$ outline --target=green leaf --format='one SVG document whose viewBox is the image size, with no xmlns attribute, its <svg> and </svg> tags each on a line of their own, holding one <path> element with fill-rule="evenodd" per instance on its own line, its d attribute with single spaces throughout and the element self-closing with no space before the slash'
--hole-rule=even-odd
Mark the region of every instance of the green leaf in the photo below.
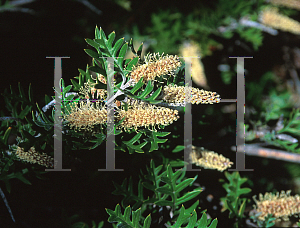
<svg viewBox="0 0 300 228">
<path fill-rule="evenodd" d="M 107 46 L 110 48 L 108 49 L 112 49 L 112 44 L 115 38 L 115 32 L 114 31 L 108 35 L 108 37 Z"/>
<path fill-rule="evenodd" d="M 211 224 L 208 228 L 216 228 L 217 226 L 218 221 L 217 218 L 213 220 Z"/>
<path fill-rule="evenodd" d="M 178 145 L 171 151 L 174 153 L 180 152 L 180 151 L 184 150 L 185 146 L 183 145 Z"/>
<path fill-rule="evenodd" d="M 23 119 L 31 110 L 31 106 L 26 105 L 28 106 L 24 107 L 26 108 L 22 110 L 18 117 L 18 118 Z"/>
<path fill-rule="evenodd" d="M 127 70 L 131 71 L 134 66 L 138 63 L 139 57 L 136 57 L 134 58 L 130 61 L 126 67 L 126 71 Z"/>
<path fill-rule="evenodd" d="M 191 178 L 187 179 L 178 184 L 175 188 L 175 192 L 180 192 L 185 188 L 192 182 L 194 181 L 194 178 Z"/>
<path fill-rule="evenodd" d="M 172 207 L 173 206 L 173 202 L 172 201 L 162 200 L 158 200 L 160 201 L 155 201 L 157 202 L 153 203 L 159 206 L 168 206 Z"/>
<path fill-rule="evenodd" d="M 117 62 L 119 66 L 122 66 L 123 61 L 126 53 L 127 51 L 128 45 L 126 42 L 122 47 L 119 53 L 118 59 Z"/>
<path fill-rule="evenodd" d="M 151 222 L 151 218 L 150 214 L 149 214 L 144 221 L 144 223 L 143 228 L 150 228 Z"/>
<path fill-rule="evenodd" d="M 240 207 L 238 214 L 238 216 L 242 218 L 246 205 L 246 199 L 245 199 Z"/>
<path fill-rule="evenodd" d="M 97 50 L 98 50 L 98 49 L 100 46 L 101 45 L 93 40 L 89 39 L 85 39 L 86 42 Z"/>
<path fill-rule="evenodd" d="M 157 188 L 156 190 L 155 188 L 155 191 L 165 194 L 172 195 L 172 191 L 168 185 L 165 185 L 165 186 Z"/>
<path fill-rule="evenodd" d="M 206 228 L 207 222 L 207 217 L 206 213 L 203 213 L 203 214 L 200 220 L 198 227 L 201 228 Z"/>
<path fill-rule="evenodd" d="M 144 85 L 143 81 L 143 78 L 142 78 L 137 82 L 139 83 L 136 83 L 132 89 L 130 91 L 133 95 L 135 93 Z"/>
<path fill-rule="evenodd" d="M 148 83 L 146 87 L 143 92 L 139 95 L 137 96 L 140 98 L 144 98 L 148 95 L 150 94 L 153 89 L 153 87 L 151 81 L 148 81 Z"/>
<path fill-rule="evenodd" d="M 104 75 L 106 75 L 106 71 L 103 69 L 97 66 L 93 66 L 89 67 L 89 69 L 90 70 L 97 73 Z"/>
<path fill-rule="evenodd" d="M 8 142 L 8 139 L 10 135 L 12 128 L 13 127 L 8 127 L 4 134 L 3 139 L 2 137 L 3 140 L 3 142 L 6 146 Z"/>
<path fill-rule="evenodd" d="M 143 47 L 143 42 L 138 49 L 137 54 L 139 56 L 141 56 L 142 51 Z"/>
<path fill-rule="evenodd" d="M 186 194 L 178 199 L 177 198 L 176 206 L 177 206 L 194 198 L 201 193 L 201 190 L 196 190 L 198 191 L 194 191 L 186 193 Z"/>
<path fill-rule="evenodd" d="M 98 59 L 96 58 L 99 58 L 99 54 L 96 52 L 92 50 L 88 49 L 84 49 L 84 50 L 90 57 Z"/>
<path fill-rule="evenodd" d="M 75 80 L 71 79 L 70 78 L 72 85 L 73 83 L 74 89 L 74 91 L 79 91 L 80 87 L 81 87 Z"/>
<path fill-rule="evenodd" d="M 113 57 L 116 57 L 116 54 L 117 52 L 121 47 L 124 41 L 124 38 L 122 38 L 117 41 L 116 42 L 113 48 L 113 52 L 112 53 Z"/>
</svg>

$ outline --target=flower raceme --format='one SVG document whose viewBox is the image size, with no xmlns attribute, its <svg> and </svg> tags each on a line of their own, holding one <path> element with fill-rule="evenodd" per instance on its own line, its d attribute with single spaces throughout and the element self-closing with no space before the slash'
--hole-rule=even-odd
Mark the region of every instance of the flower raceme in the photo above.
<svg viewBox="0 0 300 228">
<path fill-rule="evenodd" d="M 66 120 L 68 125 L 76 130 L 80 130 L 85 129 L 91 132 L 95 125 L 102 124 L 106 123 L 107 119 L 107 110 L 99 105 L 99 102 L 95 102 L 95 107 L 93 106 L 94 102 L 88 102 L 80 101 L 78 106 L 78 102 L 73 102 L 70 106 L 71 110 L 67 112 L 69 113 L 64 114 L 63 118 Z"/>
<path fill-rule="evenodd" d="M 193 58 L 191 59 L 192 67 L 191 69 L 192 73 L 192 79 L 197 85 L 202 87 L 206 89 L 208 88 L 206 76 L 204 71 L 204 67 L 200 59 L 201 58 Z M 196 43 L 192 42 L 187 42 L 183 44 L 184 45 L 180 48 L 180 52 L 182 56 L 187 57 L 196 57 L 200 56 L 200 49 Z"/>
<path fill-rule="evenodd" d="M 205 169 L 215 169 L 222 172 L 226 169 L 231 167 L 233 163 L 227 158 L 226 158 L 222 155 L 216 153 L 212 151 L 208 151 L 206 150 L 202 147 L 198 148 L 199 147 L 192 146 L 192 150 L 189 156 L 190 158 L 190 162 L 195 165 L 203 167 Z"/>
<path fill-rule="evenodd" d="M 48 167 L 53 167 L 54 165 L 54 159 L 46 154 L 44 153 L 39 154 L 41 153 L 36 152 L 34 147 L 32 147 L 26 152 L 25 153 L 24 148 L 18 147 L 16 151 L 16 154 L 17 156 L 20 160 L 34 164 L 36 163 L 43 166 Z"/>
<path fill-rule="evenodd" d="M 290 8 L 300 10 L 300 1 L 298 0 L 270 0 L 270 3 L 276 5 L 284 6 Z"/>
<path fill-rule="evenodd" d="M 272 214 L 277 220 L 281 220 L 281 218 L 285 221 L 289 220 L 288 216 L 294 215 L 300 213 L 300 195 L 290 196 L 291 190 L 284 192 L 283 190 L 279 195 L 279 191 L 275 194 L 269 193 L 265 193 L 265 195 L 259 194 L 259 200 L 257 200 L 255 195 L 253 198 L 256 204 L 255 206 L 257 213 L 261 213 L 258 217 L 259 220 L 264 220 L 265 218 L 268 214 Z"/>
<path fill-rule="evenodd" d="M 158 52 L 153 54 L 149 54 L 145 56 L 145 64 L 136 66 L 131 72 L 130 77 L 133 81 L 135 83 L 137 83 L 143 76 L 143 82 L 146 83 L 150 80 L 155 80 L 155 78 L 164 75 L 173 75 L 173 73 L 177 68 L 181 66 L 181 63 L 178 56 L 174 55 L 175 56 L 172 55 L 160 56 Z"/>
<path fill-rule="evenodd" d="M 153 105 L 141 103 L 133 106 L 129 109 L 127 111 L 123 110 L 120 110 L 118 114 L 118 119 L 120 120 L 125 117 L 124 121 L 121 123 L 120 127 L 122 128 L 129 129 L 134 128 L 135 130 L 139 127 L 145 127 L 149 128 L 149 126 L 155 127 L 157 125 L 162 125 L 166 126 L 171 124 L 179 118 L 178 113 L 178 111 L 163 107 L 157 107 Z"/>
<path fill-rule="evenodd" d="M 200 90 L 197 88 L 190 87 L 180 86 L 170 84 L 170 85 L 164 87 L 163 92 L 164 90 L 164 95 L 163 100 L 164 100 L 168 103 L 175 103 L 184 104 L 185 100 L 185 92 L 188 90 L 192 91 L 191 92 L 191 98 L 188 99 L 188 103 L 189 102 L 193 104 L 200 104 L 198 103 L 204 104 L 208 104 L 219 103 L 221 98 L 220 97 L 216 92 L 207 91 L 203 90 Z"/>
<path fill-rule="evenodd" d="M 265 25 L 273 28 L 282 30 L 283 31 L 290 32 L 294 34 L 299 35 L 300 33 L 300 23 L 286 16 L 282 15 L 279 13 L 277 8 L 270 8 L 262 11 L 260 15 L 260 21 Z"/>
</svg>

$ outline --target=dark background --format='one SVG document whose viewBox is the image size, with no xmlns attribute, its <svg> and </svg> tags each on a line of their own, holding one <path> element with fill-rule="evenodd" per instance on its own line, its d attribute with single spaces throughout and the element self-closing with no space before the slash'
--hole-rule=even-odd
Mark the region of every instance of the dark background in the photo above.
<svg viewBox="0 0 300 228">
<path fill-rule="evenodd" d="M 78 75 L 78 68 L 85 69 L 87 63 L 91 60 L 82 49 L 89 48 L 83 38 L 93 39 L 95 26 L 102 27 L 106 34 L 116 30 L 117 38 L 121 37 L 134 23 L 145 24 L 149 23 L 151 13 L 161 9 L 182 8 L 181 4 L 167 1 L 164 7 L 160 1 L 131 1 L 132 11 L 127 11 L 113 1 L 91 1 L 102 13 L 98 14 L 77 1 L 43 1 L 34 2 L 25 6 L 33 10 L 33 14 L 18 12 L 0 12 L 0 78 L 0 92 L 11 85 L 16 89 L 19 81 L 26 92 L 30 82 L 32 86 L 35 100 L 42 106 L 44 102 L 44 94 L 53 95 L 54 65 L 54 59 L 46 59 L 47 56 L 67 56 L 71 58 L 62 60 L 62 75 L 66 83 L 70 84 L 70 79 Z M 17 223 L 15 227 L 68 227 L 68 218 L 75 214 L 79 214 L 79 220 L 91 224 L 92 219 L 97 222 L 108 219 L 108 215 L 103 208 L 114 209 L 115 205 L 121 201 L 122 197 L 110 194 L 114 189 L 112 180 L 120 184 L 125 179 L 132 175 L 137 184 L 139 168 L 145 169 L 145 164 L 149 165 L 150 157 L 142 157 L 137 154 L 131 155 L 121 152 L 116 153 L 116 168 L 123 168 L 126 172 L 95 172 L 95 170 L 105 167 L 105 154 L 101 146 L 95 151 L 82 151 L 83 156 L 79 167 L 71 172 L 50 172 L 44 175 L 49 180 L 40 180 L 34 177 L 29 177 L 32 185 L 26 185 L 17 180 L 12 180 L 12 190 L 11 194 L 5 193 Z M 263 46 L 259 53 L 248 53 L 242 48 L 234 44 L 234 39 L 224 41 L 223 46 L 233 48 L 230 53 L 226 48 L 203 60 L 208 78 L 209 85 L 220 94 L 222 98 L 232 99 L 236 97 L 236 82 L 226 86 L 218 82 L 217 67 L 224 56 L 254 56 L 253 59 L 245 60 L 246 68 L 252 69 L 251 74 L 253 79 L 257 78 L 276 61 L 280 62 L 277 46 L 283 43 L 293 46 L 298 44 L 285 35 L 280 34 L 276 39 L 266 34 Z M 212 117 L 207 117 L 206 121 L 213 124 L 194 129 L 193 136 L 201 135 L 202 139 L 198 141 L 198 146 L 203 146 L 212 150 L 220 151 L 231 160 L 235 160 L 235 154 L 230 151 L 230 146 L 235 145 L 235 114 L 233 113 L 216 120 Z M 199 176 L 198 182 L 202 185 L 207 185 L 207 191 L 203 193 L 203 200 L 207 194 L 212 193 L 216 199 L 226 194 L 217 180 L 225 176 L 221 173 L 205 169 Z M 264 171 L 265 177 L 274 178 L 274 174 L 282 164 L 277 161 L 270 161 L 272 169 L 264 170 L 259 158 L 247 157 L 246 168 L 254 168 L 256 174 Z M 0 227 L 14 227 L 4 204 L 0 202 L 1 210 Z M 216 132 L 231 124 L 232 128 L 226 135 L 220 136 Z M 206 113 L 207 107 L 195 107 L 196 117 Z M 194 1 L 185 1 L 187 12 L 194 7 Z M 220 228 L 226 221 L 226 217 L 218 217 Z M 213 107 L 213 112 L 218 112 L 225 103 Z M 254 194 L 263 191 L 263 185 L 254 189 Z M 287 173 L 281 172 L 277 175 L 278 180 L 285 177 Z M 203 201 L 202 209 L 211 207 Z M 4 110 L 2 97 L 0 110 Z M 1 182 L 0 187 L 5 191 L 5 187 Z M 254 178 L 255 174 L 251 172 L 250 177 Z M 216 216 L 211 210 L 211 217 Z M 195 176 L 196 172 L 188 175 Z"/>
</svg>

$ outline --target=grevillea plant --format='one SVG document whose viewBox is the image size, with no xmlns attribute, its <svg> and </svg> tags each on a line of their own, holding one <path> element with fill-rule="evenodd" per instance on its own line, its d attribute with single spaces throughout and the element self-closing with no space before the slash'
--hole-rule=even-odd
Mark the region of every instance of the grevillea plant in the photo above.
<svg viewBox="0 0 300 228">
<path fill-rule="evenodd" d="M 210 104 L 219 103 L 221 98 L 217 93 L 196 88 L 184 84 L 184 61 L 175 55 L 165 55 L 157 53 L 149 54 L 142 58 L 141 53 L 143 44 L 135 51 L 132 40 L 128 43 L 122 38 L 114 43 L 115 33 L 113 32 L 106 37 L 102 29 L 95 28 L 95 39 L 85 39 L 95 50 L 85 50 L 88 55 L 92 57 L 92 66 L 87 66 L 85 71 L 79 69 L 79 75 L 71 81 L 72 85 L 66 85 L 64 80 L 60 79 L 61 99 L 61 114 L 64 149 L 63 156 L 72 150 L 89 149 L 95 149 L 107 140 L 107 135 L 114 133 L 115 137 L 115 149 L 131 153 L 147 153 L 159 150 L 159 146 L 167 142 L 166 136 L 172 132 L 160 131 L 180 118 L 180 111 L 187 103 L 196 104 Z M 186 188 L 191 188 L 196 178 L 185 178 L 185 169 L 173 172 L 172 167 L 186 165 L 184 161 L 169 161 L 164 158 L 164 165 L 156 167 L 152 161 L 147 175 L 142 176 L 138 188 L 139 192 L 136 197 L 132 192 L 132 181 L 127 188 L 125 180 L 122 185 L 115 184 L 117 190 L 112 193 L 125 195 L 121 205 L 126 208 L 123 216 L 118 205 L 114 211 L 106 209 L 110 216 L 109 221 L 119 223 L 118 227 L 149 227 L 162 222 L 157 218 L 162 210 L 169 213 L 164 218 L 164 222 L 167 227 L 191 227 L 206 228 L 210 224 L 209 228 L 214 228 L 217 224 L 217 219 L 211 222 L 204 212 L 198 221 L 196 210 L 198 201 L 186 210 L 183 206 L 184 203 L 195 198 L 202 191 L 198 187 L 187 193 Z M 4 92 L 6 107 L 12 116 L 1 117 L 1 134 L 0 143 L 2 156 L 0 169 L 1 173 L 0 180 L 5 182 L 7 190 L 10 191 L 9 179 L 17 178 L 27 184 L 31 183 L 23 176 L 29 172 L 33 172 L 38 177 L 45 172 L 37 169 L 38 165 L 50 168 L 54 167 L 53 146 L 55 111 L 55 97 L 45 97 L 45 104 L 43 108 L 33 103 L 31 87 L 29 87 L 28 98 L 19 84 L 19 95 L 12 90 Z M 216 169 L 222 172 L 233 164 L 228 159 L 211 151 L 197 151 L 193 149 L 189 162 L 208 169 Z M 108 107 L 113 107 L 113 114 L 114 119 L 113 132 L 108 132 Z M 27 164 L 31 168 L 19 170 L 13 165 L 16 160 Z M 153 196 L 146 198 L 143 194 L 143 187 L 153 192 Z M 124 59 L 126 51 L 131 51 L 136 56 L 130 59 Z M 184 147 L 177 146 L 173 152 L 183 151 Z M 151 216 L 143 217 L 144 213 L 152 213 L 152 223 Z M 132 203 L 132 219 L 130 219 L 131 212 L 130 203 Z M 15 141 L 11 142 L 11 136 L 15 136 Z"/>
<path fill-rule="evenodd" d="M 67 145 L 72 145 L 72 149 L 80 149 L 84 148 L 95 149 L 106 139 L 108 114 L 107 107 L 111 105 L 114 107 L 114 132 L 116 136 L 116 150 L 142 153 L 146 151 L 151 152 L 159 149 L 158 144 L 166 142 L 163 138 L 170 134 L 170 132 L 158 131 L 180 119 L 178 108 L 183 106 L 187 103 L 198 104 L 212 104 L 220 102 L 220 97 L 217 93 L 198 89 L 188 86 L 184 87 L 183 73 L 184 61 L 180 61 L 178 56 L 155 53 L 146 55 L 143 60 L 141 55 L 142 45 L 135 51 L 132 40 L 128 43 L 122 38 L 114 43 L 115 33 L 113 32 L 106 37 L 102 29 L 95 28 L 95 39 L 86 39 L 87 43 L 91 45 L 95 50 L 85 50 L 88 55 L 92 57 L 92 66 L 87 66 L 86 71 L 79 70 L 80 74 L 71 81 L 72 85 L 66 86 L 63 79 L 61 79 L 63 131 L 66 135 Z M 44 121 L 38 120 L 33 116 L 35 122 L 41 126 L 49 124 L 41 110 L 40 115 Z M 134 53 L 135 57 L 128 59 L 124 59 L 126 53 L 129 49 Z M 108 98 L 108 90 L 115 92 Z M 186 97 L 187 90 L 191 92 L 191 97 Z M 112 84 L 106 83 L 112 80 Z M 49 103 L 46 108 L 50 107 Z"/>
<path fill-rule="evenodd" d="M 138 193 L 136 196 L 133 192 L 133 185 L 131 177 L 128 184 L 126 178 L 121 185 L 114 183 L 116 189 L 112 194 L 125 196 L 121 203 L 122 207 L 126 208 L 124 215 L 121 212 L 120 205 L 117 205 L 114 211 L 107 209 L 106 210 L 110 217 L 108 221 L 117 223 L 118 225 L 126 227 L 141 227 L 146 228 L 150 227 L 150 223 L 154 227 L 180 227 L 215 228 L 217 224 L 217 219 L 214 219 L 211 223 L 211 219 L 208 220 L 204 210 L 201 218 L 197 221 L 197 216 L 196 209 L 198 209 L 199 201 L 197 201 L 187 209 L 184 208 L 183 204 L 194 199 L 196 197 L 201 193 L 202 189 L 201 187 L 195 188 L 188 192 L 186 191 L 191 188 L 197 177 L 191 178 L 185 178 L 186 171 L 183 169 L 178 170 L 174 173 L 170 164 L 166 168 L 162 165 L 155 167 L 154 161 L 152 159 L 148 168 L 147 166 L 147 174 L 142 174 L 138 186 Z M 148 189 L 154 193 L 145 198 L 144 193 L 144 189 Z M 131 209 L 136 211 L 133 211 L 131 216 Z M 142 215 L 148 215 L 146 218 Z M 129 219 L 132 215 L 132 221 Z M 132 208 L 128 205 L 133 205 Z"/>
</svg>

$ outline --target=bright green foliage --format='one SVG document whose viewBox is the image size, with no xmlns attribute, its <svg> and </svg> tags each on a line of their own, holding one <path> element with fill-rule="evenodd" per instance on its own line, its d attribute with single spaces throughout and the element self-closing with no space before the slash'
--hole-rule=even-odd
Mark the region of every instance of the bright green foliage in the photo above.
<svg viewBox="0 0 300 228">
<path fill-rule="evenodd" d="M 139 209 L 135 211 L 131 211 L 131 209 L 129 205 L 125 210 L 124 215 L 122 214 L 120 204 L 116 205 L 115 211 L 109 210 L 111 209 L 106 209 L 107 212 L 110 216 L 108 220 L 110 222 L 117 222 L 117 226 L 119 227 L 130 228 L 149 228 L 151 223 L 151 217 L 149 214 L 146 218 L 143 223 L 143 225 L 141 225 L 140 220 L 142 219 L 141 214 L 141 209 Z M 132 221 L 130 218 L 132 215 Z"/>
<path fill-rule="evenodd" d="M 157 213 L 157 208 L 170 208 L 173 213 L 173 217 L 169 222 L 173 221 L 173 222 L 177 221 L 177 225 L 173 227 L 178 227 L 178 225 L 190 223 L 190 228 L 192 224 L 199 226 L 198 222 L 192 223 L 197 218 L 194 214 L 192 219 L 190 219 L 194 210 L 198 207 L 199 201 L 197 201 L 187 209 L 182 208 L 182 204 L 195 198 L 201 192 L 201 188 L 196 188 L 191 191 L 187 192 L 186 188 L 192 185 L 195 180 L 196 180 L 197 176 L 193 178 L 185 178 L 185 170 L 181 169 L 173 173 L 171 166 L 169 164 L 165 169 L 163 165 L 156 167 L 152 159 L 149 167 L 147 167 L 147 174 L 143 175 L 143 179 L 141 176 L 138 186 L 138 194 L 135 196 L 133 189 L 133 182 L 130 177 L 128 184 L 126 178 L 121 185 L 114 183 L 116 189 L 112 194 L 119 195 L 123 195 L 124 197 L 121 203 L 122 207 L 127 207 L 132 204 L 132 209 L 135 210 L 141 207 L 141 213 L 148 212 L 150 209 L 150 213 Z M 144 197 L 144 188 L 154 192 L 150 197 Z M 205 224 L 199 227 L 206 227 L 207 223 L 203 222 L 199 224 Z M 207 221 L 205 217 L 205 222 Z M 215 226 L 216 222 L 214 222 Z"/>
<path fill-rule="evenodd" d="M 188 223 L 184 228 L 195 228 L 193 227 L 200 228 L 216 228 L 218 223 L 217 219 L 214 219 L 210 224 L 211 219 L 207 220 L 207 217 L 205 212 L 203 213 L 201 218 L 197 221 L 197 214 L 195 210 L 191 213 L 186 211 L 183 205 L 181 209 L 180 208 L 180 213 L 178 218 L 175 224 L 169 227 L 174 228 L 183 228 L 182 223 L 183 224 L 185 224 L 187 220 L 188 222 Z M 211 224 L 210 225 L 210 226 L 207 225 Z"/>
<path fill-rule="evenodd" d="M 272 227 L 275 225 L 275 220 L 277 219 L 273 217 L 272 214 L 269 214 L 266 216 L 264 221 L 259 220 L 258 218 L 261 213 L 258 213 L 258 214 L 250 216 L 250 217 L 253 221 L 257 223 L 258 227 L 263 227 L 267 228 Z"/>
<path fill-rule="evenodd" d="M 42 171 L 37 171 L 35 166 L 30 167 L 17 170 L 14 164 L 14 160 L 19 160 L 13 151 L 16 147 L 16 145 L 9 145 L 9 138 L 15 135 L 18 145 L 26 149 L 30 148 L 32 145 L 39 149 L 44 149 L 51 136 L 45 132 L 48 132 L 52 126 L 53 129 L 53 122 L 51 127 L 44 130 L 40 131 L 42 135 L 39 137 L 35 137 L 37 134 L 37 128 L 34 122 L 28 117 L 33 110 L 35 105 L 33 102 L 31 85 L 29 85 L 28 94 L 28 99 L 24 92 L 19 82 L 18 87 L 20 93 L 16 93 L 10 86 L 10 93 L 6 89 L 2 95 L 3 95 L 6 104 L 6 108 L 11 115 L 8 117 L 1 117 L 0 136 L 1 159 L 0 162 L 0 180 L 4 181 L 7 191 L 11 192 L 11 186 L 9 180 L 16 178 L 27 184 L 32 184 L 24 177 L 29 173 L 34 172 L 37 177 L 41 178 Z"/>
<path fill-rule="evenodd" d="M 247 178 L 241 178 L 238 172 L 234 172 L 231 174 L 225 171 L 225 175 L 229 183 L 227 183 L 223 184 L 223 188 L 227 191 L 227 193 L 226 197 L 222 197 L 221 200 L 223 203 L 224 210 L 229 210 L 229 218 L 233 218 L 236 217 L 238 221 L 239 222 L 235 223 L 235 227 L 238 227 L 238 223 L 240 223 L 243 218 L 244 215 L 243 215 L 246 205 L 247 198 L 240 198 L 242 194 L 247 194 L 251 192 L 251 188 L 241 188 L 241 185 L 247 182 Z M 224 182 L 224 179 L 220 181 Z"/>
</svg>

